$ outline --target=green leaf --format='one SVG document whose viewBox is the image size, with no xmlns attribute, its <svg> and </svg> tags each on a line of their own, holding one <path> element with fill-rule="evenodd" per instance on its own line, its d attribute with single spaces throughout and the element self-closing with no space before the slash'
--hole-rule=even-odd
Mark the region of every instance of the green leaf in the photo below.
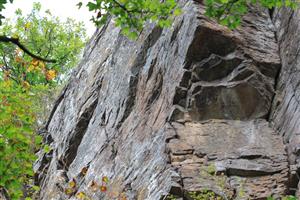
<svg viewBox="0 0 300 200">
<path fill-rule="evenodd" d="M 90 2 L 88 2 L 87 6 L 89 9 L 89 11 L 92 11 L 97 9 L 97 4 Z"/>
<path fill-rule="evenodd" d="M 45 153 L 49 153 L 50 151 L 51 150 L 49 145 L 44 145 L 44 148 L 43 149 Z"/>
</svg>

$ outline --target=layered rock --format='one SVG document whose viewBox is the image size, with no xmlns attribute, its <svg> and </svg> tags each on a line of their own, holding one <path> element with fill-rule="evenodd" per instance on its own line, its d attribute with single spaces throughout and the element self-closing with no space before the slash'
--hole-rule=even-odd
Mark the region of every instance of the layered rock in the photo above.
<svg viewBox="0 0 300 200">
<path fill-rule="evenodd" d="M 149 24 L 136 41 L 131 41 L 124 37 L 111 21 L 96 32 L 85 51 L 84 58 L 54 107 L 44 132 L 45 141 L 53 148 L 49 153 L 39 152 L 40 157 L 35 166 L 38 175 L 37 180 L 41 186 L 40 200 L 76 199 L 76 194 L 83 192 L 91 199 L 111 199 L 123 194 L 128 199 L 154 200 L 165 199 L 170 193 L 179 199 L 192 199 L 192 192 L 211 191 L 225 199 L 264 199 L 269 196 L 282 196 L 288 192 L 289 165 L 282 138 L 269 126 L 268 121 L 275 91 L 275 81 L 280 69 L 280 61 L 274 27 L 268 12 L 257 8 L 251 8 L 251 12 L 244 18 L 242 25 L 239 29 L 232 31 L 203 16 L 203 5 L 193 1 L 182 1 L 183 14 L 176 18 L 171 28 L 164 30 Z M 103 176 L 109 177 L 108 192 L 102 192 L 93 186 L 100 184 Z M 76 182 L 76 186 L 70 188 L 69 182 Z M 72 189 L 71 195 L 65 189 Z M 281 127 L 280 123 L 275 120 L 277 125 Z"/>
<path fill-rule="evenodd" d="M 201 123 L 191 122 L 183 124 L 173 123 L 173 127 L 170 131 L 177 134 L 177 139 L 172 139 L 168 144 L 171 162 L 181 176 L 184 189 L 188 191 L 200 191 L 204 189 L 211 189 L 221 196 L 226 195 L 227 199 L 258 199 L 276 194 L 283 194 L 286 189 L 288 166 L 286 156 L 282 151 L 283 147 L 280 137 L 269 128 L 265 120 L 244 121 L 214 120 L 206 123 Z"/>
<path fill-rule="evenodd" d="M 300 28 L 299 24 L 300 14 L 300 10 L 282 9 L 273 13 L 273 20 L 276 27 L 282 65 L 282 69 L 278 79 L 276 94 L 273 105 L 271 120 L 273 125 L 277 131 L 284 139 L 289 156 L 290 172 L 290 190 L 294 193 L 296 189 L 298 197 L 300 197 L 300 192 L 298 184 L 299 180 L 300 160 L 299 147 L 300 141 L 300 108 L 299 100 L 300 98 L 299 87 L 300 79 L 299 68 L 300 55 L 299 57 L 300 39 L 299 34 Z"/>
</svg>

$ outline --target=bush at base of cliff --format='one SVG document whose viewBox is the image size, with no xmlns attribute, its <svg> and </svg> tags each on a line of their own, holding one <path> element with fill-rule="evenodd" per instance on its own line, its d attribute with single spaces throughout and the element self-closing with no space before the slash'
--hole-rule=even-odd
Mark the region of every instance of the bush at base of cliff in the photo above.
<svg viewBox="0 0 300 200">
<path fill-rule="evenodd" d="M 32 166 L 36 158 L 35 153 L 40 146 L 41 142 L 41 137 L 36 135 L 37 130 L 47 115 L 46 113 L 49 109 L 53 92 L 66 80 L 71 69 L 77 65 L 80 53 L 81 53 L 86 39 L 84 25 L 75 21 L 70 19 L 66 22 L 62 22 L 48 11 L 42 14 L 41 4 L 35 2 L 32 12 L 25 16 L 19 8 L 16 12 L 16 22 L 9 19 L 5 20 L 0 28 L 0 34 L 9 35 L 17 39 L 31 51 L 46 59 L 54 60 L 57 62 L 48 62 L 36 59 L 29 55 L 21 48 L 9 43 L 0 43 L 0 149 L 0 189 L 5 189 L 12 200 L 26 199 L 30 199 L 38 188 L 33 183 L 33 174 Z"/>
<path fill-rule="evenodd" d="M 0 187 L 6 188 L 12 199 L 20 199 L 23 195 L 24 191 L 26 193 L 30 192 L 23 185 L 33 186 L 32 179 L 33 175 L 32 164 L 35 161 L 36 157 L 34 153 L 38 148 L 41 141 L 40 137 L 35 135 L 32 126 L 35 120 L 35 114 L 32 110 L 33 102 L 30 96 L 23 88 L 15 84 L 11 81 L 0 82 L 0 161 Z"/>
</svg>

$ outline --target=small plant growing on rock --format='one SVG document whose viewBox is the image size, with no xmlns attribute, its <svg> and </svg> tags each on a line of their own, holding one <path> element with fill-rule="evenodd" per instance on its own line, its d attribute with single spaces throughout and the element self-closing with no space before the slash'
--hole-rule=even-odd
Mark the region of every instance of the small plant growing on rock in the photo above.
<svg viewBox="0 0 300 200">
<path fill-rule="evenodd" d="M 76 198 L 82 200 L 90 200 L 90 198 L 83 192 L 79 192 L 76 194 Z"/>
<path fill-rule="evenodd" d="M 212 191 L 207 190 L 203 190 L 199 192 L 190 192 L 188 193 L 191 198 L 195 200 L 223 200 L 223 198 Z"/>
<path fill-rule="evenodd" d="M 282 197 L 282 200 L 296 200 L 298 199 L 294 196 L 288 195 L 290 196 L 286 196 Z M 272 197 L 268 197 L 267 200 L 276 200 Z"/>
<path fill-rule="evenodd" d="M 215 175 L 216 173 L 216 168 L 214 164 L 209 164 L 211 165 L 207 166 L 207 172 L 211 175 Z"/>
<path fill-rule="evenodd" d="M 176 200 L 177 198 L 172 194 L 168 194 L 170 195 L 167 195 L 165 199 L 168 200 Z"/>
</svg>

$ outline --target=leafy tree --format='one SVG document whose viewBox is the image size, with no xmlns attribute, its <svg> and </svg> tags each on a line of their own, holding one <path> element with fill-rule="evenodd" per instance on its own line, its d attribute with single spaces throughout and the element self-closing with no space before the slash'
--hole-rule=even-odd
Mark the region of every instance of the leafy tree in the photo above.
<svg viewBox="0 0 300 200">
<path fill-rule="evenodd" d="M 41 57 L 37 55 L 36 55 L 28 50 L 23 44 L 21 44 L 18 38 L 12 38 L 8 36 L 4 35 L 0 35 L 0 42 L 8 43 L 12 43 L 20 47 L 24 52 L 28 54 L 34 58 L 45 61 L 50 62 L 55 62 L 55 60 L 50 60 L 44 59 Z M 2 14 L 1 12 L 5 9 L 5 6 L 3 5 L 7 4 L 7 0 L 0 0 L 0 24 L 1 26 L 4 18 L 5 18 Z M 14 2 L 12 1 L 14 0 L 9 0 L 10 3 Z"/>
<path fill-rule="evenodd" d="M 167 0 L 163 1 L 157 0 L 94 0 L 88 2 L 86 6 L 88 7 L 90 11 L 94 11 L 98 15 L 93 16 L 91 20 L 98 26 L 104 24 L 110 16 L 113 16 L 115 21 L 116 26 L 118 26 L 122 28 L 123 33 L 131 38 L 136 38 L 139 31 L 141 31 L 144 25 L 147 21 L 151 21 L 156 23 L 162 27 L 167 27 L 171 25 L 172 20 L 172 16 L 180 14 L 180 10 L 176 6 L 176 0 Z M 83 4 L 83 2 L 78 3 L 79 9 Z"/>
<path fill-rule="evenodd" d="M 176 0 L 99 0 L 91 0 L 86 5 L 90 11 L 96 12 L 96 16 L 93 16 L 91 20 L 98 26 L 102 25 L 108 20 L 109 16 L 114 16 L 117 26 L 121 27 L 124 34 L 130 37 L 135 38 L 144 25 L 149 20 L 156 23 L 160 26 L 164 27 L 170 25 L 173 16 L 180 14 L 180 10 L 176 4 Z M 218 22 L 231 28 L 235 28 L 240 24 L 242 16 L 248 12 L 248 5 L 253 4 L 258 4 L 265 8 L 272 9 L 276 7 L 284 7 L 282 6 L 290 7 L 294 9 L 298 6 L 298 0 L 204 0 L 204 4 L 206 5 L 206 15 L 219 21 Z M 7 0 L 0 0 L 0 12 L 4 9 L 4 5 L 7 3 Z M 82 8 L 83 3 L 81 1 L 77 5 Z M 0 15 L 0 25 L 2 17 L 4 16 Z M 8 0 L 12 3 L 14 0 Z M 3 41 L 0 36 L 0 42 Z"/>
<path fill-rule="evenodd" d="M 42 139 L 34 134 L 33 126 L 35 119 L 35 115 L 32 109 L 33 103 L 30 96 L 23 92 L 23 89 L 12 81 L 0 81 L 0 162 L 0 187 L 6 188 L 9 194 L 12 199 L 20 199 L 23 195 L 23 191 L 25 190 L 24 185 L 32 185 L 32 176 L 33 178 L 32 164 L 36 158 L 34 153 Z"/>
<path fill-rule="evenodd" d="M 246 14 L 248 11 L 248 5 L 252 4 L 254 5 L 258 5 L 265 8 L 270 9 L 277 7 L 279 8 L 284 6 L 287 7 L 294 9 L 298 6 L 297 0 L 205 0 L 206 10 L 206 15 L 213 18 L 217 19 L 219 23 L 220 23 L 227 26 L 232 29 L 238 27 L 236 26 L 240 25 L 242 16 Z"/>
<path fill-rule="evenodd" d="M 92 17 L 92 21 L 98 26 L 105 23 L 110 16 L 115 17 L 116 25 L 122 28 L 123 33 L 133 38 L 137 37 L 138 33 L 147 21 L 152 21 L 163 27 L 170 26 L 173 16 L 180 14 L 180 10 L 176 4 L 176 0 L 163 0 L 165 1 L 157 0 L 94 0 L 88 2 L 86 5 L 90 11 L 96 12 L 96 16 Z M 263 7 L 270 9 L 277 7 L 288 6 L 286 7 L 297 8 L 297 0 L 205 0 L 206 10 L 206 15 L 219 21 L 218 22 L 231 28 L 235 28 L 240 24 L 242 16 L 248 12 L 248 5 L 253 4 L 258 4 Z M 81 7 L 84 3 L 80 2 L 77 6 Z"/>
<path fill-rule="evenodd" d="M 43 96 L 65 80 L 68 72 L 76 65 L 86 39 L 84 27 L 82 23 L 76 23 L 73 19 L 68 19 L 67 22 L 62 22 L 48 11 L 41 15 L 41 4 L 35 3 L 32 12 L 24 17 L 20 9 L 16 11 L 16 19 L 13 21 L 9 19 L 3 20 L 0 30 L 0 35 L 9 35 L 23 47 L 10 41 L 4 43 L 0 43 L 0 148 L 0 189 L 6 189 L 11 199 L 15 200 L 25 197 L 30 197 L 36 188 L 33 184 L 33 174 L 32 163 L 36 160 L 35 153 L 38 148 L 40 148 L 41 138 L 35 134 L 37 128 L 37 118 L 43 105 L 41 105 L 41 96 Z M 25 52 L 24 48 L 29 52 Z"/>
<path fill-rule="evenodd" d="M 16 21 L 6 20 L 0 28 L 0 35 L 10 35 L 14 38 L 16 38 L 31 52 L 33 52 L 41 57 L 46 61 L 39 59 L 25 53 L 21 48 L 17 47 L 13 44 L 0 43 L 0 63 L 2 63 L 2 72 L 6 78 L 7 77 L 15 81 L 19 84 L 27 85 L 45 84 L 60 81 L 64 78 L 58 75 L 62 73 L 64 74 L 78 62 L 78 55 L 83 47 L 86 37 L 83 23 L 77 23 L 73 20 L 69 19 L 65 22 L 61 22 L 58 18 L 53 16 L 49 10 L 46 11 L 45 16 L 41 16 L 41 5 L 35 2 L 32 12 L 26 16 L 22 16 L 22 12 L 19 8 L 16 12 Z M 55 62 L 47 62 L 47 60 L 55 60 Z"/>
</svg>

